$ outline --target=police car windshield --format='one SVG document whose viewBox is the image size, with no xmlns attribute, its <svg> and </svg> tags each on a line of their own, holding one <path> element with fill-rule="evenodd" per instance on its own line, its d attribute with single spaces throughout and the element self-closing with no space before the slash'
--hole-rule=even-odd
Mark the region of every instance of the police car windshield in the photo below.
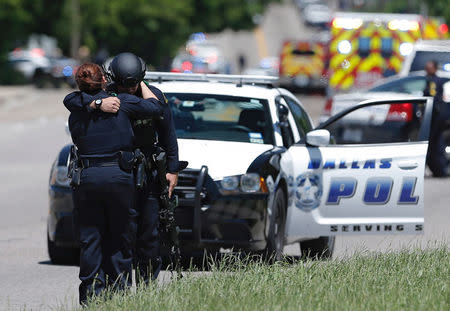
<svg viewBox="0 0 450 311">
<path fill-rule="evenodd" d="M 178 138 L 229 141 L 265 144 L 273 144 L 274 141 L 272 125 L 267 100 L 253 98 L 207 94 L 165 93 L 171 108 Z"/>
<path fill-rule="evenodd" d="M 425 64 L 429 61 L 434 60 L 438 62 L 438 70 L 448 70 L 450 62 L 450 52 L 423 51 L 417 51 L 412 62 L 410 72 L 417 71 L 425 69 Z"/>
</svg>

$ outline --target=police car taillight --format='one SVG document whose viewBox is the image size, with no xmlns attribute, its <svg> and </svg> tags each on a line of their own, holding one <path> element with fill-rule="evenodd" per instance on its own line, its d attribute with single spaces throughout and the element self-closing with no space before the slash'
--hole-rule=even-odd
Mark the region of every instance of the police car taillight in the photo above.
<svg viewBox="0 0 450 311">
<path fill-rule="evenodd" d="M 409 103 L 402 103 L 398 104 L 391 104 L 386 118 L 386 121 L 397 121 L 408 122 L 412 120 L 413 116 L 413 105 Z"/>
<path fill-rule="evenodd" d="M 442 24 L 439 26 L 439 30 L 441 34 L 447 34 L 449 30 L 449 28 L 447 24 Z"/>
<path fill-rule="evenodd" d="M 331 98 L 329 98 L 329 100 L 328 98 L 324 107 L 323 112 L 322 114 L 327 116 L 331 116 L 332 107 L 333 103 L 333 99 Z"/>
</svg>

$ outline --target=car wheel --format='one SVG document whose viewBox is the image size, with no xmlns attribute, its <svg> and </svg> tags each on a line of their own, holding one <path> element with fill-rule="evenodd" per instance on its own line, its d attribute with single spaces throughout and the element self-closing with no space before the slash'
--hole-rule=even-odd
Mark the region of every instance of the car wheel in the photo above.
<svg viewBox="0 0 450 311">
<path fill-rule="evenodd" d="M 278 189 L 275 194 L 274 201 L 271 210 L 270 220 L 269 227 L 269 233 L 267 239 L 267 245 L 264 254 L 265 259 L 271 261 L 280 261 L 283 257 L 284 240 L 285 236 L 286 204 L 286 199 L 284 193 L 282 189 Z"/>
<path fill-rule="evenodd" d="M 79 262 L 79 250 L 74 248 L 70 248 L 60 247 L 56 246 L 54 242 L 49 239 L 48 234 L 47 235 L 47 242 L 48 252 L 50 259 L 53 264 L 78 264 Z"/>
<path fill-rule="evenodd" d="M 321 237 L 316 239 L 299 242 L 300 246 L 301 253 L 303 258 L 314 259 L 327 259 L 331 258 L 334 250 L 335 240 L 335 236 L 327 236 L 325 237 Z"/>
</svg>

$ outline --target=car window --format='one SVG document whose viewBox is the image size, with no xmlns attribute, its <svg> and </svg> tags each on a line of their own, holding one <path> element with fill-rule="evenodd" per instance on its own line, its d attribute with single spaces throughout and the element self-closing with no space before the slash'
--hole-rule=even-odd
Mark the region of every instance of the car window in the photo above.
<svg viewBox="0 0 450 311">
<path fill-rule="evenodd" d="M 413 61 L 411 65 L 410 71 L 418 71 L 423 70 L 425 69 L 425 65 L 427 61 L 434 60 L 438 62 L 438 69 L 443 70 L 445 65 L 450 63 L 450 53 L 448 52 L 426 51 L 417 51 L 414 57 Z"/>
<path fill-rule="evenodd" d="M 310 131 L 312 128 L 312 126 L 308 117 L 305 111 L 298 104 L 295 100 L 287 96 L 283 96 L 288 105 L 295 121 L 296 125 L 297 126 L 300 138 L 302 140 L 306 137 L 306 133 Z"/>
<path fill-rule="evenodd" d="M 368 91 L 373 92 L 397 92 L 413 94 L 418 92 L 422 92 L 424 90 L 426 83 L 425 77 L 421 76 L 411 77 L 404 78 L 386 83 L 373 88 Z"/>
<path fill-rule="evenodd" d="M 268 106 L 268 102 L 264 99 L 208 94 L 170 93 L 165 93 L 172 111 L 173 117 L 178 138 L 229 141 L 254 143 L 263 144 L 274 144 L 273 127 Z"/>
</svg>

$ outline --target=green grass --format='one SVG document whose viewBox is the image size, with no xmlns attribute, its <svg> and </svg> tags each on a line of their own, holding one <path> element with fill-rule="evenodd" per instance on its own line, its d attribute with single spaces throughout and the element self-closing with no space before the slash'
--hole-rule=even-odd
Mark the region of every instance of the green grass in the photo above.
<svg viewBox="0 0 450 311">
<path fill-rule="evenodd" d="M 202 275 L 191 273 L 180 280 L 174 280 L 164 285 L 139 288 L 133 293 L 115 295 L 112 299 L 104 301 L 97 298 L 86 310 L 238 310 L 450 310 L 450 257 L 448 248 L 442 247 L 437 249 L 401 251 L 397 253 L 358 255 L 345 259 L 322 262 L 307 261 L 292 264 L 282 263 L 268 265 L 258 262 L 249 262 L 231 257 L 223 261 L 208 274 Z"/>
</svg>

